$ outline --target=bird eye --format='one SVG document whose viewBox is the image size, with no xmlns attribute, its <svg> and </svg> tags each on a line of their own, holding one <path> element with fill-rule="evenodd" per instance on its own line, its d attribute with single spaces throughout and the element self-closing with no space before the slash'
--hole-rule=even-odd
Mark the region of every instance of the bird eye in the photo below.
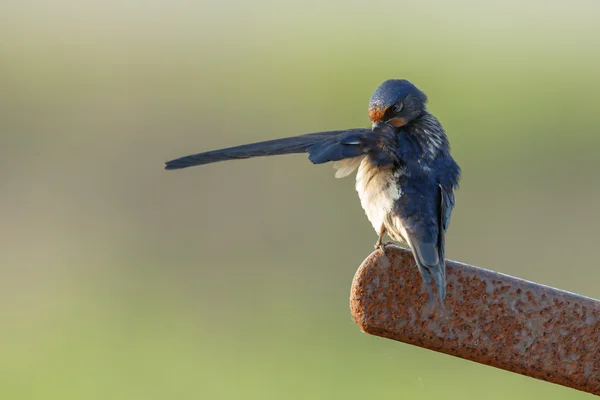
<svg viewBox="0 0 600 400">
<path fill-rule="evenodd" d="M 395 112 L 399 113 L 401 110 L 402 112 L 402 110 L 404 106 L 403 102 L 399 102 L 401 103 L 396 104 L 394 107 Z"/>
</svg>

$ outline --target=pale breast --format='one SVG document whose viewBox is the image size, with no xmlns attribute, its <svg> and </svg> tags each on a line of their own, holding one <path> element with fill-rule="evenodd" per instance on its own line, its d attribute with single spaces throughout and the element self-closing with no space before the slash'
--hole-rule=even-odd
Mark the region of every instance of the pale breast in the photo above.
<svg viewBox="0 0 600 400">
<path fill-rule="evenodd" d="M 395 201 L 399 199 L 401 194 L 400 188 L 397 182 L 397 178 L 394 173 L 392 167 L 376 167 L 365 157 L 359 166 L 356 178 L 356 188 L 363 208 L 368 218 L 376 232 L 380 231 L 386 217 L 391 211 L 394 205 Z"/>
</svg>

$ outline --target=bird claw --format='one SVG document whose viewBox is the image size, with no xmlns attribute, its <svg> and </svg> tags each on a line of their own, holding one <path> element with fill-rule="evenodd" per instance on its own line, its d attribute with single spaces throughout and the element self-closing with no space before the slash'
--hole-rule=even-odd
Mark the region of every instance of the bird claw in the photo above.
<svg viewBox="0 0 600 400">
<path fill-rule="evenodd" d="M 380 242 L 377 242 L 374 247 L 375 247 L 376 250 L 381 250 L 386 257 L 387 257 L 386 248 L 386 246 L 394 244 L 393 242 L 388 242 L 384 243 Z"/>
<path fill-rule="evenodd" d="M 385 244 L 381 243 L 382 242 L 377 242 L 374 246 L 375 250 L 381 250 L 386 256 L 385 251 Z"/>
</svg>

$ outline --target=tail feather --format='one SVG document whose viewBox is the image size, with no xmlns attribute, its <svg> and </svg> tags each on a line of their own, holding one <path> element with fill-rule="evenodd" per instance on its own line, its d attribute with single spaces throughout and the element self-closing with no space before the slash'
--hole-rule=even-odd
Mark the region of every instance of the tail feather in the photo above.
<svg viewBox="0 0 600 400">
<path fill-rule="evenodd" d="M 446 296 L 446 285 L 445 260 L 441 258 L 437 243 L 430 243 L 417 240 L 411 240 L 409 244 L 412 250 L 420 272 L 428 288 L 430 306 L 433 306 L 433 300 L 432 283 L 435 283 L 440 304 L 444 309 L 444 300 Z"/>
</svg>

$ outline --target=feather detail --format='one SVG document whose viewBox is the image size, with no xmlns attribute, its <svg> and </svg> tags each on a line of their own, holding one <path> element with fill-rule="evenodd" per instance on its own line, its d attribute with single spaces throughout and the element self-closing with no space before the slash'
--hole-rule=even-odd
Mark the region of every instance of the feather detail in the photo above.
<svg viewBox="0 0 600 400">
<path fill-rule="evenodd" d="M 333 167 L 337 170 L 335 174 L 335 178 L 342 178 L 346 177 L 356 170 L 359 166 L 363 160 L 364 156 L 359 156 L 353 158 L 341 160 L 334 163 Z"/>
</svg>

